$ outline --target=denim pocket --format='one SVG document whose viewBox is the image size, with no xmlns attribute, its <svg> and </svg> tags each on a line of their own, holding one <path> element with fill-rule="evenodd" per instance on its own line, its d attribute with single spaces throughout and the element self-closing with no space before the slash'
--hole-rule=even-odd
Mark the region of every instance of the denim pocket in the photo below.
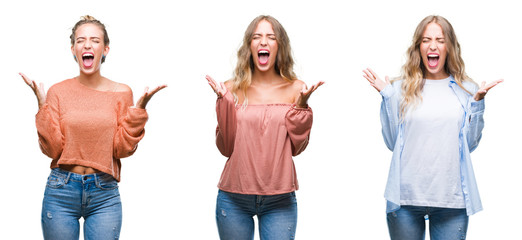
<svg viewBox="0 0 522 240">
<path fill-rule="evenodd" d="M 110 190 L 117 189 L 118 187 L 118 183 L 113 177 L 109 175 L 105 175 L 98 178 L 98 182 L 97 180 L 96 185 L 99 189 L 106 190 Z"/>
<path fill-rule="evenodd" d="M 47 187 L 52 188 L 62 188 L 65 184 L 65 180 L 61 177 L 56 176 L 51 174 L 48 178 L 47 183 Z"/>
</svg>

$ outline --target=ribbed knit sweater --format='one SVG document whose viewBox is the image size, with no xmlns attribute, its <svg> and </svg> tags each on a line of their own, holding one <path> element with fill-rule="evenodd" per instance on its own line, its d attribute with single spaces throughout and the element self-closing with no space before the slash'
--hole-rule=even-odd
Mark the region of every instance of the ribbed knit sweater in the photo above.
<svg viewBox="0 0 522 240">
<path fill-rule="evenodd" d="M 111 175 L 118 181 L 120 181 L 121 164 L 120 159 L 131 155 L 136 151 L 137 145 L 144 135 L 144 127 L 148 117 L 146 109 L 133 108 L 133 96 L 131 91 L 117 92 L 97 91 L 82 84 L 74 78 L 63 81 L 52 86 L 48 91 L 46 101 L 36 115 L 36 125 L 38 133 L 40 147 L 43 153 L 53 159 L 51 163 L 51 168 L 55 168 L 61 165 L 79 165 L 92 168 Z"/>
</svg>

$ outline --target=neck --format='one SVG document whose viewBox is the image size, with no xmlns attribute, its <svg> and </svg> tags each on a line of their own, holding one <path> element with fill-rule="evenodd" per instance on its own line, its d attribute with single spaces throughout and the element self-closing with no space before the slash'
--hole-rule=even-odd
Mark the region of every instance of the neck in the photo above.
<svg viewBox="0 0 522 240">
<path fill-rule="evenodd" d="M 89 87 L 96 89 L 103 84 L 103 83 L 105 79 L 101 74 L 99 70 L 91 74 L 86 74 L 80 71 L 80 75 L 77 78 L 79 82 Z"/>
<path fill-rule="evenodd" d="M 440 80 L 445 79 L 449 77 L 449 74 L 445 72 L 435 73 L 437 74 L 432 74 L 428 72 L 425 77 L 425 79 L 434 80 Z"/>
<path fill-rule="evenodd" d="M 260 71 L 257 69 L 256 69 L 253 74 L 252 77 L 252 83 L 263 84 L 270 84 L 281 81 L 282 79 L 282 77 L 274 71 L 276 70 L 274 69 L 272 69 L 268 71 Z"/>
</svg>

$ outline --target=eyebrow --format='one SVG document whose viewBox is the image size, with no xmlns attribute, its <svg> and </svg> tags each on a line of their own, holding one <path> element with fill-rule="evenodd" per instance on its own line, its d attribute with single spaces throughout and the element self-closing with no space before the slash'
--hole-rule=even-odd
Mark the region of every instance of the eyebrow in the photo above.
<svg viewBox="0 0 522 240">
<path fill-rule="evenodd" d="M 433 39 L 430 37 L 424 36 L 423 39 Z M 434 39 L 445 39 L 445 37 L 437 37 Z"/>
<path fill-rule="evenodd" d="M 81 39 L 86 39 L 89 37 L 80 36 L 81 37 L 77 37 L 76 40 Z M 95 37 L 90 37 L 92 39 L 102 39 L 99 37 L 93 36 Z"/>
<path fill-rule="evenodd" d="M 270 35 L 275 36 L 275 33 L 268 33 L 270 34 L 265 34 L 270 36 L 272 36 Z M 264 35 L 261 33 L 253 33 L 253 35 Z"/>
</svg>

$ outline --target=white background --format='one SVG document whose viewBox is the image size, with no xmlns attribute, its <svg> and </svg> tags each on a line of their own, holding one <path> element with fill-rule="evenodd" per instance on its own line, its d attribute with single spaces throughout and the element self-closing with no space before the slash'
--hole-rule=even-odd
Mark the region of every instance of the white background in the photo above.
<svg viewBox="0 0 522 240">
<path fill-rule="evenodd" d="M 268 14 L 277 18 L 288 32 L 295 57 L 297 76 L 310 85 L 322 80 L 327 82 L 313 94 L 310 104 L 314 111 L 314 124 L 308 149 L 295 159 L 301 189 L 297 193 L 299 212 L 297 239 L 388 239 L 383 194 L 391 156 L 382 139 L 379 120 L 380 96 L 362 76 L 362 68 L 371 67 L 381 75 L 398 76 L 416 26 L 426 15 L 437 14 L 446 17 L 456 30 L 468 74 L 478 82 L 504 78 L 505 82 L 488 93 L 483 138 L 472 158 L 485 210 L 470 218 L 468 239 L 513 239 L 520 236 L 522 195 L 520 184 L 521 114 L 517 96 L 522 85 L 520 76 L 522 33 L 519 7 L 507 0 L 486 1 L 362 1 L 352 2 L 323 0 L 310 2 L 298 1 L 181 1 L 174 3 L 155 1 L 35 1 L 5 1 L 0 4 L 0 48 L 1 112 L 0 239 L 41 239 L 40 211 L 50 160 L 39 151 L 34 119 L 37 109 L 36 98 L 17 72 L 22 72 L 48 87 L 60 81 L 76 76 L 79 70 L 70 51 L 69 35 L 72 27 L 82 15 L 89 14 L 105 22 L 111 41 L 111 49 L 101 73 L 110 79 L 128 84 L 133 89 L 136 101 L 145 86 L 156 86 L 165 83 L 170 86 L 157 94 L 148 105 L 149 121 L 146 127 L 146 135 L 134 156 L 122 160 L 123 167 L 120 188 L 123 204 L 122 239 L 218 239 L 214 213 L 218 180 L 226 160 L 215 147 L 215 96 L 204 78 L 206 73 L 223 82 L 231 77 L 245 29 L 253 18 L 261 14 Z"/>
</svg>

